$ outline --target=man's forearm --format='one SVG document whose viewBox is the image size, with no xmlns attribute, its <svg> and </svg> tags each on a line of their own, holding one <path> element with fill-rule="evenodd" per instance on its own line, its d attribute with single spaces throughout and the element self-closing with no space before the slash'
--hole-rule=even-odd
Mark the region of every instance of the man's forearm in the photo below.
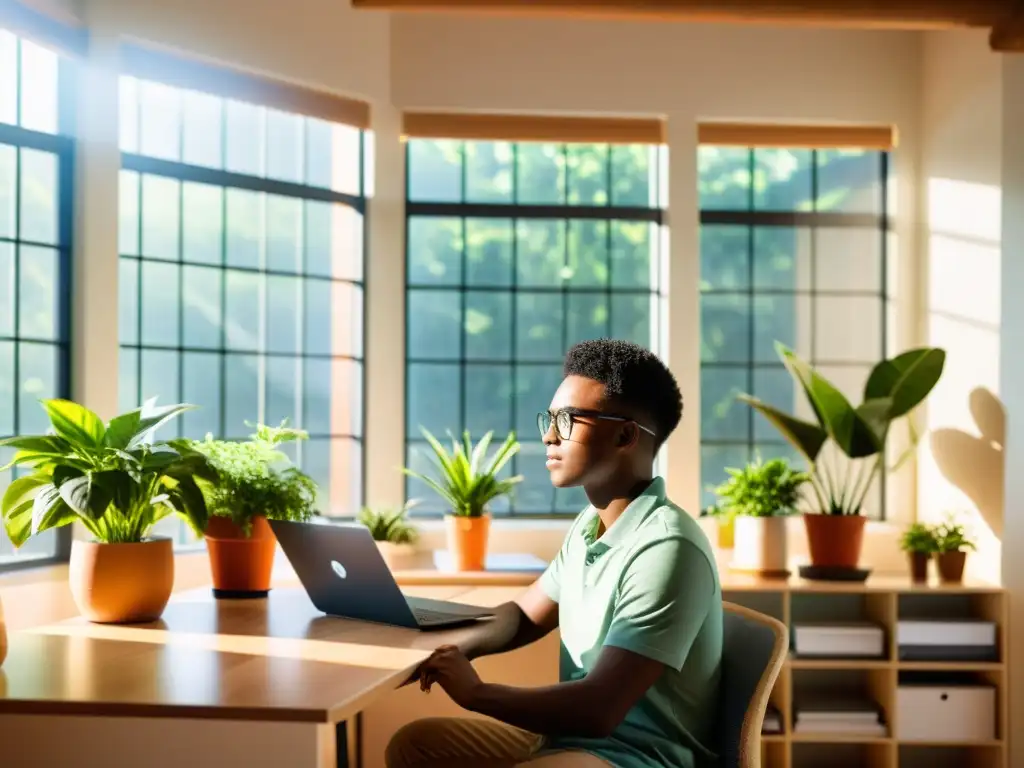
<svg viewBox="0 0 1024 768">
<path fill-rule="evenodd" d="M 534 624 L 516 603 L 510 601 L 495 608 L 495 617 L 483 623 L 478 635 L 472 640 L 460 645 L 460 650 L 470 659 L 486 655 L 507 652 L 530 644 L 547 634 L 546 630 Z"/>
<path fill-rule="evenodd" d="M 519 688 L 481 683 L 467 708 L 511 725 L 537 734 L 600 737 L 608 735 L 614 727 L 610 714 L 602 705 L 600 697 L 587 690 L 585 681 L 581 680 L 539 688 Z"/>
</svg>

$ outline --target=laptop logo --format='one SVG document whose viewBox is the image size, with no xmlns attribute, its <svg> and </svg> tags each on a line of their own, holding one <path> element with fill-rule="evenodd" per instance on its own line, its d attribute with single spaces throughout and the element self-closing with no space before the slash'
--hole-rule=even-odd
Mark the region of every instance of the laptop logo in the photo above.
<svg viewBox="0 0 1024 768">
<path fill-rule="evenodd" d="M 331 565 L 332 569 L 339 578 L 344 579 L 347 577 L 347 572 L 343 565 L 336 561 L 332 560 Z"/>
</svg>

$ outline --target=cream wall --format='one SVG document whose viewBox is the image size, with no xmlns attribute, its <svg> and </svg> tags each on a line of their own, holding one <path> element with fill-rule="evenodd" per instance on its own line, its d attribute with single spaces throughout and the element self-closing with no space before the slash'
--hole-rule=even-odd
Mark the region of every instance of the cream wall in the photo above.
<svg viewBox="0 0 1024 768">
<path fill-rule="evenodd" d="M 921 454 L 918 515 L 935 523 L 956 510 L 977 538 L 981 555 L 969 560 L 971 570 L 982 577 L 999 579 L 1003 508 L 1003 456 L 1005 419 L 1000 402 L 1000 298 L 1002 242 L 1002 57 L 990 51 L 985 33 L 944 32 L 925 35 L 923 60 L 921 218 L 922 270 L 920 284 L 927 311 L 923 321 L 927 342 L 947 349 L 947 371 L 929 400 L 926 421 L 929 434 Z"/>
</svg>

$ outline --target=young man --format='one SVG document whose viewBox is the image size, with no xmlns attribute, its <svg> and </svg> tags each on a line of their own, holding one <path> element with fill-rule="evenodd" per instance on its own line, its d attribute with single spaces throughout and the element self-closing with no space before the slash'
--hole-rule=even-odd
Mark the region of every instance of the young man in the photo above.
<svg viewBox="0 0 1024 768">
<path fill-rule="evenodd" d="M 420 686 L 427 691 L 436 683 L 460 706 L 493 719 L 435 719 L 413 722 L 397 733 L 387 749 L 388 768 L 548 767 L 691 768 L 712 764 L 722 644 L 722 596 L 710 543 L 692 517 L 665 498 L 664 482 L 653 474 L 654 455 L 681 420 L 682 400 L 675 380 L 656 355 L 630 342 L 600 340 L 580 343 L 570 350 L 564 362 L 564 379 L 539 421 L 552 483 L 559 488 L 582 486 L 591 504 L 573 522 L 559 554 L 539 580 L 514 602 L 501 606 L 486 635 L 471 648 L 440 647 L 419 669 Z M 532 643 L 558 626 L 561 634 L 560 683 L 543 688 L 521 688 L 483 683 L 468 660 L 487 654 L 500 653 Z"/>
</svg>

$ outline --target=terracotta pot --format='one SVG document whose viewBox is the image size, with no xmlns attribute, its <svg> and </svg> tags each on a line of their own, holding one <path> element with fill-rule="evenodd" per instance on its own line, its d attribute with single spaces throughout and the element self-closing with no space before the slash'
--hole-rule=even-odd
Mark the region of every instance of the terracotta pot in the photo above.
<svg viewBox="0 0 1024 768">
<path fill-rule="evenodd" d="M 787 571 L 788 556 L 787 543 L 787 517 L 765 517 L 737 516 L 734 522 L 735 528 L 732 567 L 737 570 L 780 575 Z"/>
<path fill-rule="evenodd" d="M 863 535 L 866 519 L 860 515 L 805 514 L 803 517 L 808 538 L 808 543 L 811 565 L 822 567 L 856 568 L 859 562 L 863 541 Z"/>
<path fill-rule="evenodd" d="M 78 609 L 85 618 L 95 623 L 125 623 L 154 621 L 161 616 L 171 595 L 174 579 L 174 556 L 172 540 L 168 538 L 154 538 L 143 542 L 109 544 L 80 540 L 73 540 L 69 565 L 69 586 Z"/>
<path fill-rule="evenodd" d="M 7 654 L 8 646 L 6 626 L 4 617 L 2 600 L 0 600 L 0 666 L 2 666 Z"/>
<path fill-rule="evenodd" d="M 490 526 L 490 514 L 475 517 L 459 516 L 449 514 L 445 516 L 448 548 L 457 571 L 484 571 Z"/>
<path fill-rule="evenodd" d="M 936 559 L 940 580 L 945 583 L 962 583 L 967 553 L 964 551 L 951 551 L 953 552 L 936 553 Z"/>
<path fill-rule="evenodd" d="M 921 583 L 927 582 L 928 578 L 928 566 L 931 558 L 928 553 L 918 552 L 909 552 L 908 557 L 912 582 Z"/>
<path fill-rule="evenodd" d="M 389 569 L 393 571 L 408 569 L 413 567 L 417 559 L 417 550 L 414 544 L 397 544 L 385 541 L 376 542 L 377 547 Z"/>
<path fill-rule="evenodd" d="M 214 515 L 209 518 L 204 535 L 210 562 L 214 596 L 226 598 L 264 597 L 269 593 L 277 542 L 272 530 L 264 516 L 253 517 L 249 536 L 228 517 Z"/>
</svg>

